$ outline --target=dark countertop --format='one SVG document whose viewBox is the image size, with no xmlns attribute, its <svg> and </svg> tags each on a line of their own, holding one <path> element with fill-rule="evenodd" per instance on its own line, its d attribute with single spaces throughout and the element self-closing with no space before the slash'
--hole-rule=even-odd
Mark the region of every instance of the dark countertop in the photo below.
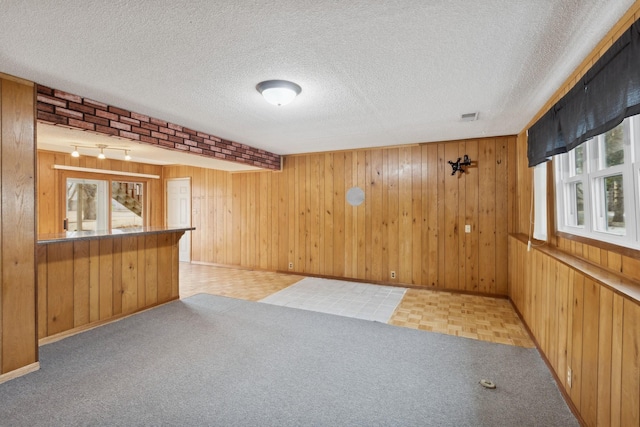
<svg viewBox="0 0 640 427">
<path fill-rule="evenodd" d="M 39 234 L 37 244 L 61 243 L 64 242 L 84 240 L 93 240 L 105 238 L 113 238 L 138 235 L 157 234 L 191 231 L 196 229 L 193 227 L 182 228 L 178 227 L 133 227 L 131 228 L 106 230 L 100 231 L 80 231 L 60 233 L 44 234 Z"/>
</svg>

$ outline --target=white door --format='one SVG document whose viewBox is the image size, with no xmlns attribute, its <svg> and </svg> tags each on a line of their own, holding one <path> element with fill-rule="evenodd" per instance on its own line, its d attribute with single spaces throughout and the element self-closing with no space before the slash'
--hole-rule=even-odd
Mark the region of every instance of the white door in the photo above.
<svg viewBox="0 0 640 427">
<path fill-rule="evenodd" d="M 166 216 L 167 227 L 191 227 L 191 193 L 190 178 L 181 178 L 179 179 L 167 179 Z M 186 231 L 179 241 L 179 262 L 190 262 L 190 251 L 191 247 L 190 242 L 191 231 Z"/>
</svg>

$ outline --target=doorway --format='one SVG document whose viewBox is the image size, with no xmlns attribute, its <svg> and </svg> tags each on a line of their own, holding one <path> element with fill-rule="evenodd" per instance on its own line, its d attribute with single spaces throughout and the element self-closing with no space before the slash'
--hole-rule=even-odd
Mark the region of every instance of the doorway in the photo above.
<svg viewBox="0 0 640 427">
<path fill-rule="evenodd" d="M 166 191 L 166 223 L 168 227 L 178 227 L 182 228 L 191 227 L 191 187 L 190 178 L 180 178 L 176 179 L 168 179 Z M 191 232 L 186 231 L 179 241 L 179 262 L 190 262 L 191 258 Z"/>
</svg>

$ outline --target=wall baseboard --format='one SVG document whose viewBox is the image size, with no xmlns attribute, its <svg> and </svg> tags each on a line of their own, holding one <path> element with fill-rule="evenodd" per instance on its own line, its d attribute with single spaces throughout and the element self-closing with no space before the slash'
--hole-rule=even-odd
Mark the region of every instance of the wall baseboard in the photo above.
<svg viewBox="0 0 640 427">
<path fill-rule="evenodd" d="M 36 371 L 40 369 L 40 363 L 38 362 L 33 363 L 17 369 L 4 374 L 0 375 L 0 384 L 28 374 Z"/>
</svg>

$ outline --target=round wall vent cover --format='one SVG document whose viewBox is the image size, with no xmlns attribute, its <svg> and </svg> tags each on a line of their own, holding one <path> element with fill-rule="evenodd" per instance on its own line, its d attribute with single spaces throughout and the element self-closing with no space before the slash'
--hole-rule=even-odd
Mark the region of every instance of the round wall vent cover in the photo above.
<svg viewBox="0 0 640 427">
<path fill-rule="evenodd" d="M 346 199 L 348 203 L 352 206 L 359 206 L 364 202 L 365 198 L 365 193 L 361 188 L 357 187 L 352 187 L 347 191 L 346 195 Z"/>
</svg>

